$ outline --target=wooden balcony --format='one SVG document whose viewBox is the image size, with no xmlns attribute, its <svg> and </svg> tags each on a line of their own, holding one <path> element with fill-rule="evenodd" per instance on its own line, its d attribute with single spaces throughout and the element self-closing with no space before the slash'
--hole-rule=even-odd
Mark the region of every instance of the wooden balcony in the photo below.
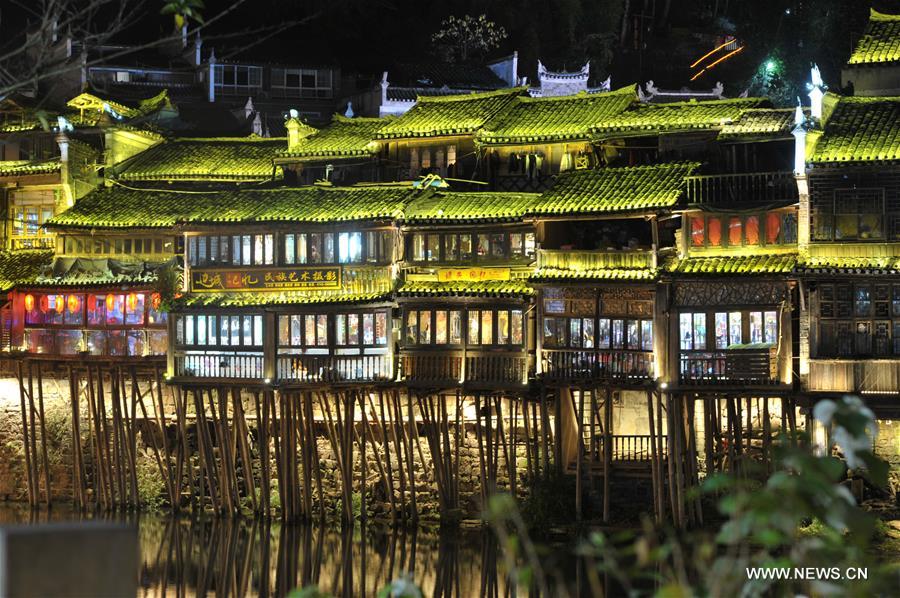
<svg viewBox="0 0 900 598">
<path fill-rule="evenodd" d="M 806 386 L 808 391 L 825 391 L 869 394 L 880 393 L 897 393 L 900 389 L 900 360 L 896 359 L 814 359 L 809 361 L 809 373 Z"/>
<path fill-rule="evenodd" d="M 175 376 L 180 377 L 216 378 L 223 379 L 253 379 L 261 381 L 264 377 L 264 359 L 262 353 L 238 353 L 216 352 L 179 353 L 174 356 L 175 362 Z"/>
<path fill-rule="evenodd" d="M 653 355 L 651 351 L 597 350 L 543 349 L 542 356 L 544 378 L 551 382 L 618 381 L 624 383 L 638 383 L 651 380 L 655 378 Z"/>
<path fill-rule="evenodd" d="M 763 203 L 790 200 L 795 202 L 798 198 L 798 189 L 792 172 L 762 172 L 760 173 L 751 173 L 686 176 L 686 193 L 689 203 L 696 204 L 730 203 L 737 205 L 749 203 Z"/>
<path fill-rule="evenodd" d="M 370 355 L 281 355 L 277 357 L 277 376 L 280 383 L 321 383 L 390 381 L 394 379 L 393 360 L 391 353 Z"/>
<path fill-rule="evenodd" d="M 11 250 L 34 249 L 55 249 L 55 235 L 39 234 L 37 235 L 11 235 L 9 238 L 9 247 Z"/>
<path fill-rule="evenodd" d="M 775 385 L 779 384 L 777 369 L 777 355 L 775 346 L 761 348 L 739 348 L 707 352 L 701 351 L 681 352 L 679 374 L 681 383 L 687 385 L 727 385 L 734 384 Z"/>
<path fill-rule="evenodd" d="M 525 385 L 528 379 L 527 356 L 522 352 L 491 352 L 465 353 L 461 351 L 448 351 L 420 352 L 404 353 L 400 359 L 402 379 L 411 384 L 416 385 L 471 386 L 488 388 Z"/>
<path fill-rule="evenodd" d="M 653 250 L 622 250 L 618 251 L 604 250 L 559 250 L 539 249 L 537 255 L 537 268 L 556 268 L 570 270 L 630 269 L 647 269 L 655 267 L 655 256 Z"/>
</svg>

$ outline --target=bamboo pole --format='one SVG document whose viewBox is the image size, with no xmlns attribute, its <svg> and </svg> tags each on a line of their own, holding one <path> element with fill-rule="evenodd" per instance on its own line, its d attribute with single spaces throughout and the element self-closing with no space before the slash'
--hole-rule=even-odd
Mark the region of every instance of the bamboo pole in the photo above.
<svg viewBox="0 0 900 598">
<path fill-rule="evenodd" d="M 35 496 L 35 487 L 32 466 L 31 462 L 32 458 L 30 449 L 29 424 L 26 406 L 26 390 L 24 381 L 23 364 L 20 360 L 17 364 L 17 374 L 19 383 L 23 438 L 23 445 L 25 458 L 27 483 L 27 493 L 30 506 L 34 507 L 37 503 Z"/>
<path fill-rule="evenodd" d="M 42 370 L 40 362 L 37 362 L 38 402 L 38 413 L 41 431 L 41 452 L 43 465 L 46 502 L 49 508 L 52 502 L 52 491 L 50 465 L 47 446 L 45 413 L 44 409 L 43 386 Z"/>
</svg>

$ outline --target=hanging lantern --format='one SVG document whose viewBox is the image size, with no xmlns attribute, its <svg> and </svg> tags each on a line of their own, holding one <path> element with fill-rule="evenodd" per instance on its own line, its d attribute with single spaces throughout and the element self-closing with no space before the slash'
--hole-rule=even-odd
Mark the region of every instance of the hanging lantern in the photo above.
<svg viewBox="0 0 900 598">
<path fill-rule="evenodd" d="M 39 304 L 41 313 L 47 313 L 49 310 L 49 300 L 47 295 L 41 295 Z"/>
<path fill-rule="evenodd" d="M 55 300 L 54 309 L 58 314 L 62 314 L 65 308 L 65 303 L 62 295 L 56 295 Z"/>
<path fill-rule="evenodd" d="M 137 303 L 137 295 L 134 293 L 130 293 L 127 297 L 127 306 L 129 311 L 132 312 L 135 310 Z"/>
<path fill-rule="evenodd" d="M 34 296 L 31 294 L 27 294 L 24 299 L 25 310 L 31 312 L 34 308 Z"/>
<path fill-rule="evenodd" d="M 161 297 L 160 293 L 153 293 L 151 296 L 151 305 L 154 311 L 158 311 L 160 307 L 161 303 Z"/>
<path fill-rule="evenodd" d="M 71 314 L 75 314 L 80 308 L 80 303 L 78 295 L 69 295 L 67 299 L 67 303 L 68 309 Z"/>
<path fill-rule="evenodd" d="M 110 294 L 106 296 L 106 305 L 107 311 L 113 311 L 115 308 L 116 298 L 115 300 L 115 295 L 111 294 Z"/>
</svg>

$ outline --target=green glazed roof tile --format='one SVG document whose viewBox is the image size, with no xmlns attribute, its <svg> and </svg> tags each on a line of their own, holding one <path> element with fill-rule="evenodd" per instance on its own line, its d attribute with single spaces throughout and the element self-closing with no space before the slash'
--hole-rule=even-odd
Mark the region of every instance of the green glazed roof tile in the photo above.
<svg viewBox="0 0 900 598">
<path fill-rule="evenodd" d="M 16 161 L 0 161 L 0 177 L 45 174 L 59 172 L 61 167 L 59 157 L 51 160 L 39 161 L 22 160 Z"/>
<path fill-rule="evenodd" d="M 507 281 L 479 281 L 475 282 L 465 281 L 442 282 L 426 281 L 407 281 L 396 291 L 397 297 L 425 297 L 438 296 L 461 297 L 519 297 L 530 296 L 534 294 L 534 289 L 528 287 L 524 279 L 515 279 Z"/>
<path fill-rule="evenodd" d="M 900 97 L 841 97 L 825 124 L 824 132 L 818 142 L 811 158 L 812 163 L 891 161 L 900 159 Z"/>
<path fill-rule="evenodd" d="M 900 257 L 849 257 L 825 256 L 823 257 L 806 257 L 801 259 L 798 265 L 798 270 L 823 273 L 888 272 L 895 273 L 900 270 Z"/>
<path fill-rule="evenodd" d="M 53 259 L 53 250 L 18 250 L 16 251 L 0 251 L 0 291 L 6 291 L 18 285 L 33 283 L 45 269 L 49 267 Z"/>
<path fill-rule="evenodd" d="M 764 109 L 749 109 L 744 111 L 736 121 L 723 126 L 718 136 L 719 140 L 743 140 L 761 138 L 784 137 L 789 135 L 794 126 L 795 109 L 762 108 Z"/>
<path fill-rule="evenodd" d="M 426 137 L 471 134 L 484 125 L 487 121 L 509 105 L 517 97 L 526 93 L 523 87 L 513 89 L 448 96 L 421 96 L 409 111 L 388 123 L 377 132 L 376 137 L 381 139 Z"/>
<path fill-rule="evenodd" d="M 409 222 L 476 221 L 488 221 L 520 219 L 531 211 L 541 195 L 534 193 L 497 192 L 459 192 L 430 190 L 415 194 L 404 210 L 403 218 Z"/>
<path fill-rule="evenodd" d="M 392 120 L 388 118 L 349 118 L 339 115 L 335 115 L 333 121 L 326 127 L 305 138 L 295 147 L 279 153 L 279 157 L 294 157 L 306 161 L 339 158 L 348 158 L 374 155 L 380 145 L 374 140 L 376 132 Z"/>
<path fill-rule="evenodd" d="M 572 96 L 537 98 L 524 96 L 518 97 L 504 110 L 485 124 L 475 137 L 477 142 L 487 145 L 517 144 L 589 139 L 591 128 L 616 117 L 637 100 L 636 87 L 632 85 L 609 93 L 588 94 L 584 93 Z"/>
<path fill-rule="evenodd" d="M 361 185 L 352 187 L 313 186 L 293 188 L 231 190 L 205 193 L 153 190 L 136 190 L 120 187 L 98 189 L 79 199 L 73 207 L 48 221 L 47 228 L 168 228 L 180 223 L 301 222 L 334 222 L 394 218 L 400 215 L 403 203 L 409 192 L 408 186 L 376 185 Z"/>
<path fill-rule="evenodd" d="M 629 135 L 654 134 L 670 131 L 720 128 L 739 119 L 742 113 L 747 109 L 768 107 L 769 101 L 762 98 L 736 98 L 734 99 L 678 102 L 662 104 L 636 103 L 618 115 L 591 128 L 596 137 L 605 138 L 621 134 Z"/>
<path fill-rule="evenodd" d="M 572 171 L 559 176 L 556 183 L 552 188 L 541 195 L 532 211 L 534 215 L 619 212 L 663 208 L 673 206 L 683 194 L 684 178 L 699 168 L 699 163 L 682 162 L 659 165 Z"/>
<path fill-rule="evenodd" d="M 863 35 L 859 40 L 848 62 L 849 65 L 867 65 L 888 63 L 900 60 L 900 15 L 891 15 L 879 13 L 876 9 L 871 9 L 868 25 Z"/>
<path fill-rule="evenodd" d="M 273 161 L 278 152 L 286 147 L 286 139 L 251 137 L 243 138 L 175 139 L 154 146 L 138 154 L 125 165 L 125 169 L 117 177 L 122 180 L 264 180 L 276 176 Z"/>
<path fill-rule="evenodd" d="M 673 259 L 666 263 L 664 267 L 667 272 L 680 274 L 697 275 L 741 275 L 764 274 L 786 274 L 792 272 L 797 262 L 797 254 L 775 254 L 773 255 L 723 256 L 699 257 L 691 257 L 683 259 Z"/>
<path fill-rule="evenodd" d="M 653 280 L 656 276 L 656 270 L 647 268 L 623 269 L 619 268 L 603 269 L 586 269 L 580 270 L 547 267 L 538 269 L 529 277 L 529 282 L 596 281 L 620 280 L 625 281 L 646 281 Z"/>
</svg>

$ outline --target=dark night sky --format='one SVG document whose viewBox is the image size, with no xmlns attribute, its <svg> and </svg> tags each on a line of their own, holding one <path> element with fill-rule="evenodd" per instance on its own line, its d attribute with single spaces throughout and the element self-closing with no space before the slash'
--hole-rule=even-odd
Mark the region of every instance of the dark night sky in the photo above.
<svg viewBox="0 0 900 598">
<path fill-rule="evenodd" d="M 782 56 L 788 71 L 802 72 L 813 59 L 821 64 L 826 77 L 834 77 L 865 21 L 870 2 L 863 0 L 719 0 L 631 0 L 630 5 L 647 16 L 640 44 L 630 35 L 624 47 L 620 42 L 623 0 L 455 0 L 451 2 L 424 2 L 420 0 L 248 0 L 234 12 L 208 29 L 206 49 L 213 45 L 219 57 L 227 52 L 226 46 L 241 47 L 262 37 L 256 31 L 242 38 L 211 40 L 213 36 L 240 31 L 249 31 L 307 17 L 311 19 L 249 49 L 250 57 L 277 62 L 304 64 L 340 64 L 345 72 L 356 70 L 376 74 L 395 61 L 411 62 L 427 58 L 433 50 L 429 38 L 447 15 L 484 14 L 506 28 L 510 36 L 492 55 L 500 56 L 517 49 L 520 54 L 520 74 L 533 76 L 538 57 L 553 68 L 576 68 L 590 58 L 597 80 L 612 72 L 614 85 L 653 79 L 660 85 L 679 86 L 687 84 L 689 62 L 710 47 L 708 39 L 697 34 L 717 34 L 730 29 L 747 42 L 748 51 L 708 79 L 697 81 L 696 87 L 711 87 L 717 79 L 743 86 L 763 59 L 774 54 Z M 158 14 L 163 0 L 145 0 L 140 24 L 121 37 L 125 40 L 153 39 L 171 30 L 172 18 Z M 29 0 L 0 0 L 0 41 L 22 29 L 23 11 L 13 4 Z M 207 0 L 203 14 L 209 19 L 231 4 L 232 0 Z M 900 13 L 900 0 L 875 0 L 880 10 Z M 713 15 L 714 6 L 728 6 L 728 13 Z M 662 16 L 665 4 L 670 6 L 666 17 Z"/>
</svg>

